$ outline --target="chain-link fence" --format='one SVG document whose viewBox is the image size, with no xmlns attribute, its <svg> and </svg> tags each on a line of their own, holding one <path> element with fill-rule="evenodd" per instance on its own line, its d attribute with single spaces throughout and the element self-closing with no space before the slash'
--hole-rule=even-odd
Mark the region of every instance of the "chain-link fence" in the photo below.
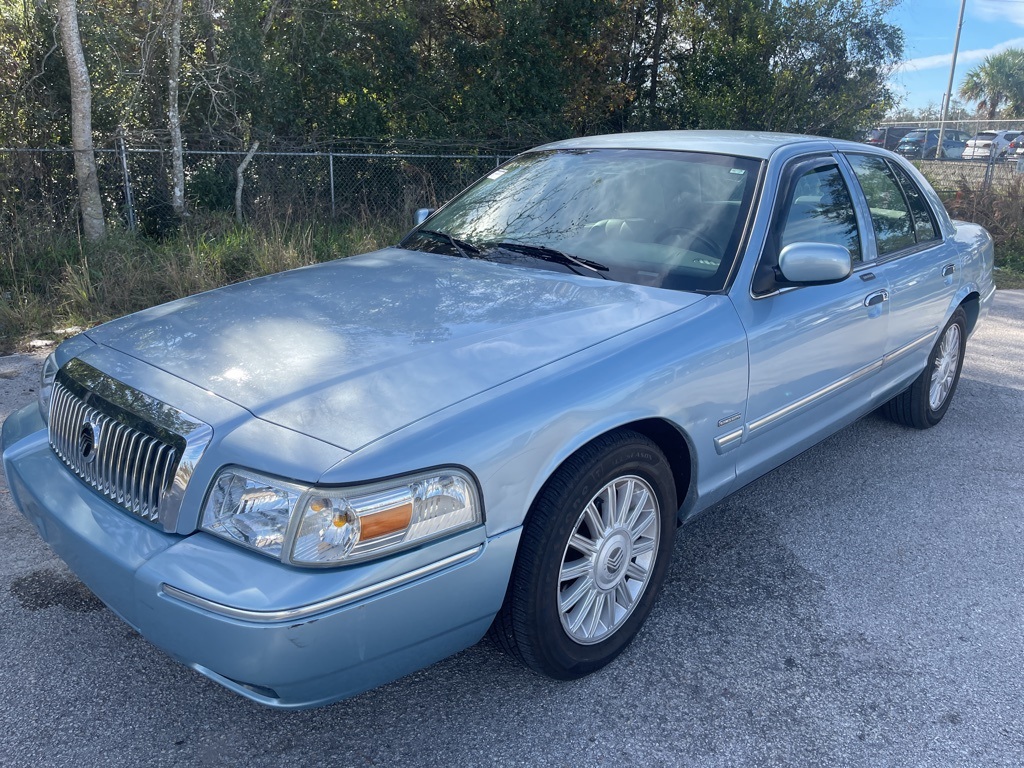
<svg viewBox="0 0 1024 768">
<path fill-rule="evenodd" d="M 881 124 L 867 133 L 867 141 L 895 151 L 902 151 L 901 142 L 911 131 L 926 132 L 916 134 L 921 148 L 915 153 L 924 155 L 924 159 L 913 160 L 938 191 L 948 193 L 965 190 L 985 191 L 1020 183 L 1024 176 L 1024 153 L 1017 155 L 1018 147 L 1010 142 L 1020 136 L 1024 139 L 1024 120 L 987 120 L 975 117 L 941 121 L 888 122 Z M 937 150 L 941 129 L 943 150 Z"/>
<path fill-rule="evenodd" d="M 1019 131 L 1024 129 L 1024 120 L 1010 119 L 995 119 L 989 120 L 976 116 L 945 120 L 887 121 L 879 124 L 879 129 L 883 131 L 887 128 L 924 129 L 938 129 L 962 131 L 972 135 L 985 131 L 993 131 L 1002 130 Z"/>
<path fill-rule="evenodd" d="M 969 160 L 921 161 L 916 164 L 935 189 L 943 196 L 965 190 L 980 192 L 991 189 L 997 190 L 1020 184 L 1024 181 L 1024 155 L 1019 159 L 1015 157 L 1005 158 L 1001 157 L 975 161 Z"/>
<path fill-rule="evenodd" d="M 282 220 L 370 219 L 409 223 L 416 208 L 436 207 L 511 156 L 482 150 L 457 154 L 399 152 L 283 151 L 255 153 L 243 176 L 243 214 L 248 217 Z M 64 148 L 38 149 L 0 148 L 0 240 L 5 232 L 58 230 L 74 231 L 77 225 L 77 201 L 72 150 Z M 126 228 L 158 235 L 175 223 L 170 204 L 170 152 L 164 149 L 117 146 L 96 150 L 97 170 L 107 218 L 120 220 Z M 1012 149 L 977 160 L 949 159 L 915 161 L 939 193 L 951 194 L 966 189 L 978 191 L 1002 188 L 1024 180 L 1024 154 L 1018 159 Z M 241 151 L 185 151 L 186 199 L 191 210 L 233 212 L 239 165 L 246 153 Z"/>
<path fill-rule="evenodd" d="M 330 152 L 256 152 L 243 174 L 243 212 L 248 217 L 267 216 L 295 219 L 364 218 L 410 221 L 416 207 L 436 207 L 510 156 L 490 153 L 447 154 Z M 26 227 L 75 228 L 76 204 L 73 151 L 65 148 L 51 149 L 0 148 L 0 228 L 10 231 Z M 172 222 L 169 185 L 171 156 L 166 149 L 116 147 L 96 150 L 98 176 L 107 218 L 119 218 L 127 228 L 157 234 Z M 246 153 L 227 151 L 185 151 L 186 200 L 192 210 L 234 210 L 237 170 Z"/>
</svg>

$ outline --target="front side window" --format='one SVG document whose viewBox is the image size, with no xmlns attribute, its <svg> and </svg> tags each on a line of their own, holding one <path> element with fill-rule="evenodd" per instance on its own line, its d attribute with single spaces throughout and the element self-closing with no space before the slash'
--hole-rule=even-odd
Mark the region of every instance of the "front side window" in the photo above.
<svg viewBox="0 0 1024 768">
<path fill-rule="evenodd" d="M 805 171 L 796 181 L 783 217 L 779 249 L 793 243 L 826 243 L 840 245 L 849 250 L 853 261 L 861 260 L 860 242 L 852 199 L 843 177 L 835 163 Z"/>
<path fill-rule="evenodd" d="M 848 158 L 867 201 L 875 233 L 878 255 L 883 256 L 913 245 L 917 242 L 914 224 L 906 199 L 900 186 L 888 164 L 882 158 L 863 155 L 849 155 Z"/>
<path fill-rule="evenodd" d="M 851 193 L 835 161 L 829 156 L 820 156 L 815 158 L 799 161 L 784 173 L 784 192 L 777 202 L 773 215 L 770 233 L 756 270 L 752 286 L 753 293 L 758 296 L 770 293 L 779 287 L 778 259 L 783 248 L 793 243 L 824 243 L 842 246 L 848 250 L 854 263 L 862 261 L 861 240 Z"/>
<path fill-rule="evenodd" d="M 716 291 L 724 289 L 736 259 L 753 199 L 762 162 L 748 158 L 677 151 L 607 149 L 582 149 L 532 152 L 510 161 L 468 189 L 404 239 L 402 247 L 560 271 L 630 283 L 681 290 Z"/>
</svg>

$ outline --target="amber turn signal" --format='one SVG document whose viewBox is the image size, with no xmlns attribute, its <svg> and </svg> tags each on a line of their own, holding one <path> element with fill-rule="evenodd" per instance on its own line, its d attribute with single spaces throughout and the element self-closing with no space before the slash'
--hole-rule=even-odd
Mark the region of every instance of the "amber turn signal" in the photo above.
<svg viewBox="0 0 1024 768">
<path fill-rule="evenodd" d="M 410 524 L 413 512 L 413 506 L 411 502 L 407 502 L 396 507 L 360 516 L 361 540 L 365 540 L 377 538 L 405 530 Z"/>
</svg>

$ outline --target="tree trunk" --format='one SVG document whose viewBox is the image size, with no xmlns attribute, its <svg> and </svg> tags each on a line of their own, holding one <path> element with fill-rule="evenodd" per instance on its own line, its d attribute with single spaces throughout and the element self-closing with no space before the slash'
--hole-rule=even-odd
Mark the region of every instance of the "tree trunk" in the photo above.
<svg viewBox="0 0 1024 768">
<path fill-rule="evenodd" d="M 210 67 L 217 65 L 218 61 L 216 49 L 216 34 L 214 0 L 201 0 L 200 5 L 200 16 L 203 38 L 205 41 L 205 58 L 207 66 Z"/>
<path fill-rule="evenodd" d="M 179 92 L 181 49 L 181 29 L 183 9 L 183 0 L 170 0 L 169 9 L 171 15 L 168 46 L 168 120 L 172 153 L 172 169 L 171 200 L 174 213 L 179 217 L 185 217 L 184 175 L 183 164 L 183 149 L 179 108 Z"/>
<path fill-rule="evenodd" d="M 64 53 L 68 68 L 70 84 L 72 140 L 83 235 L 87 240 L 94 241 L 101 239 L 106 235 L 102 201 L 99 188 L 91 125 L 91 87 L 80 35 L 76 0 L 57 0 L 58 21 Z"/>
<path fill-rule="evenodd" d="M 244 180 L 244 172 L 252 159 L 259 146 L 260 142 L 257 140 L 251 146 L 240 165 L 236 169 L 235 211 L 237 223 L 242 223 L 244 219 L 242 208 L 242 196 Z"/>
<path fill-rule="evenodd" d="M 649 104 L 649 110 L 648 127 L 659 127 L 658 112 L 658 97 L 659 77 L 662 60 L 662 52 L 665 36 L 665 5 L 663 0 L 658 0 L 655 4 L 655 26 L 652 44 L 650 85 L 648 98 Z"/>
</svg>

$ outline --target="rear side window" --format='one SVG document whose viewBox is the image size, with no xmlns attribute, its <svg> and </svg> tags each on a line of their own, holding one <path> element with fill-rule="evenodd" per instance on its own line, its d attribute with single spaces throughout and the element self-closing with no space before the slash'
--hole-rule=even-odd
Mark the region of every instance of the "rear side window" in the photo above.
<svg viewBox="0 0 1024 768">
<path fill-rule="evenodd" d="M 882 256 L 916 244 L 917 238 L 911 212 L 901 187 L 887 163 L 881 158 L 862 155 L 849 155 L 849 159 L 869 206 L 871 219 L 875 232 L 878 255 Z"/>
<path fill-rule="evenodd" d="M 890 166 L 902 187 L 908 201 L 912 215 L 917 242 L 920 243 L 938 239 L 939 233 L 929 205 L 917 185 L 905 171 L 896 164 L 891 164 Z"/>
</svg>

